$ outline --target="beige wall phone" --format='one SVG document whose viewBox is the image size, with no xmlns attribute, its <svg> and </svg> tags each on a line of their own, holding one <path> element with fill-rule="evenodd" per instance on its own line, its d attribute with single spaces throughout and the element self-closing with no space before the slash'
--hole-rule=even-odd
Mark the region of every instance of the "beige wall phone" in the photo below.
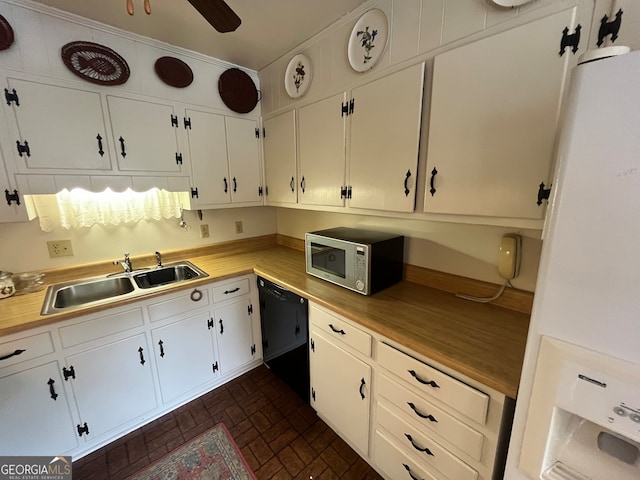
<svg viewBox="0 0 640 480">
<path fill-rule="evenodd" d="M 499 249 L 498 262 L 497 269 L 500 276 L 506 280 L 510 280 L 516 277 L 519 273 L 521 244 L 521 236 L 513 234 L 503 235 Z"/>
</svg>

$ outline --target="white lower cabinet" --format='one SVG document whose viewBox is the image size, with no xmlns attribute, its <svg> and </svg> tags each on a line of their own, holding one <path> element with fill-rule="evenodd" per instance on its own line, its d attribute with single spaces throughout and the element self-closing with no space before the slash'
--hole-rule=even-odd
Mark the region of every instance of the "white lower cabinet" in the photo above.
<svg viewBox="0 0 640 480">
<path fill-rule="evenodd" d="M 140 334 L 66 357 L 66 365 L 63 369 L 63 376 L 71 385 L 79 412 L 80 424 L 77 433 L 88 438 L 98 437 L 151 411 L 157 406 L 151 364 L 143 358 L 149 351 L 146 334 Z"/>
<path fill-rule="evenodd" d="M 80 316 L 54 324 L 0 338 L 0 453 L 20 455 L 70 455 L 77 459 L 187 402 L 248 371 L 262 362 L 262 349 L 254 344 L 254 338 L 261 338 L 259 315 L 253 313 L 253 305 L 258 305 L 255 275 L 244 276 L 170 293 L 92 314 Z"/>
<path fill-rule="evenodd" d="M 339 343 L 326 337 L 321 333 L 327 314 L 315 306 L 310 306 L 310 355 L 311 403 L 321 417 L 332 426 L 361 454 L 368 455 L 369 447 L 369 431 L 371 400 L 371 385 L 372 371 L 371 366 L 343 347 L 348 347 L 348 340 L 344 339 Z"/>
<path fill-rule="evenodd" d="M 387 480 L 489 480 L 501 477 L 515 402 L 498 392 L 407 349 L 392 343 L 388 339 L 310 301 L 309 306 L 310 332 L 310 357 L 312 406 L 327 423 Z"/>
<path fill-rule="evenodd" d="M 212 380 L 217 376 L 218 366 L 214 353 L 213 340 L 211 331 L 210 313 L 207 311 L 152 330 L 152 339 L 159 380 L 162 399 L 165 403 Z"/>
<path fill-rule="evenodd" d="M 58 362 L 52 361 L 47 363 L 19 371 L 0 378 L 0 422 L 2 433 L 0 441 L 0 450 L 3 455 L 47 455 L 56 452 L 69 452 L 78 446 L 78 438 L 70 411 L 69 402 L 64 389 Z M 4 355 L 6 351 L 0 350 L 0 355 Z"/>
</svg>

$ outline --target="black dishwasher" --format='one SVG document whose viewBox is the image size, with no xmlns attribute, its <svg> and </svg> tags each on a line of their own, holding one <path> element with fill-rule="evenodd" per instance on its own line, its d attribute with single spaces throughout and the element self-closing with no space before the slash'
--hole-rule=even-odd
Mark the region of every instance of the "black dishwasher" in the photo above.
<svg viewBox="0 0 640 480">
<path fill-rule="evenodd" d="M 265 364 L 297 393 L 305 402 L 309 404 L 309 387 L 308 318 L 308 303 L 306 299 L 268 280 L 258 277 L 258 284 L 262 333 L 263 355 Z"/>
</svg>

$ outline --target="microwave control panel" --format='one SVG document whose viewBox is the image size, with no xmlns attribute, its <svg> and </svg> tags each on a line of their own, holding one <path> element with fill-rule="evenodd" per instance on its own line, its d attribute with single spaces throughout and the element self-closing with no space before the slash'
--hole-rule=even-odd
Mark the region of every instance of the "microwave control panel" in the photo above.
<svg viewBox="0 0 640 480">
<path fill-rule="evenodd" d="M 367 287 L 367 279 L 368 275 L 367 268 L 367 247 L 362 245 L 357 245 L 355 253 L 355 286 L 358 291 L 366 291 Z"/>
</svg>

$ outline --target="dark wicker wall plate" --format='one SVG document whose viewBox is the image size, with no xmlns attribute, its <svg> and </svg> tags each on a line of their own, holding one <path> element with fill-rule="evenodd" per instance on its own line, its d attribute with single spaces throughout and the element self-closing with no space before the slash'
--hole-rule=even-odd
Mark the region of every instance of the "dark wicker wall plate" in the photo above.
<svg viewBox="0 0 640 480">
<path fill-rule="evenodd" d="M 259 100 L 259 94 L 251 78 L 243 71 L 237 68 L 231 68 L 222 73 L 219 78 L 218 85 L 219 93 L 225 105 L 232 110 L 238 113 L 247 113 L 253 110 Z"/>
<path fill-rule="evenodd" d="M 61 48 L 61 56 L 64 63 L 74 74 L 92 83 L 111 86 L 124 84 L 128 79 L 130 75 L 130 70 L 128 64 L 119 54 L 107 47 L 95 43 L 82 41 L 78 41 L 68 43 Z"/>
<path fill-rule="evenodd" d="M 154 66 L 156 74 L 164 83 L 177 88 L 184 88 L 188 86 L 193 82 L 194 76 L 192 71 L 188 64 L 177 58 L 168 56 L 164 56 L 157 59 Z"/>
<path fill-rule="evenodd" d="M 12 28 L 8 21 L 0 14 L 0 51 L 8 49 L 12 45 L 14 41 L 14 33 Z"/>
</svg>

